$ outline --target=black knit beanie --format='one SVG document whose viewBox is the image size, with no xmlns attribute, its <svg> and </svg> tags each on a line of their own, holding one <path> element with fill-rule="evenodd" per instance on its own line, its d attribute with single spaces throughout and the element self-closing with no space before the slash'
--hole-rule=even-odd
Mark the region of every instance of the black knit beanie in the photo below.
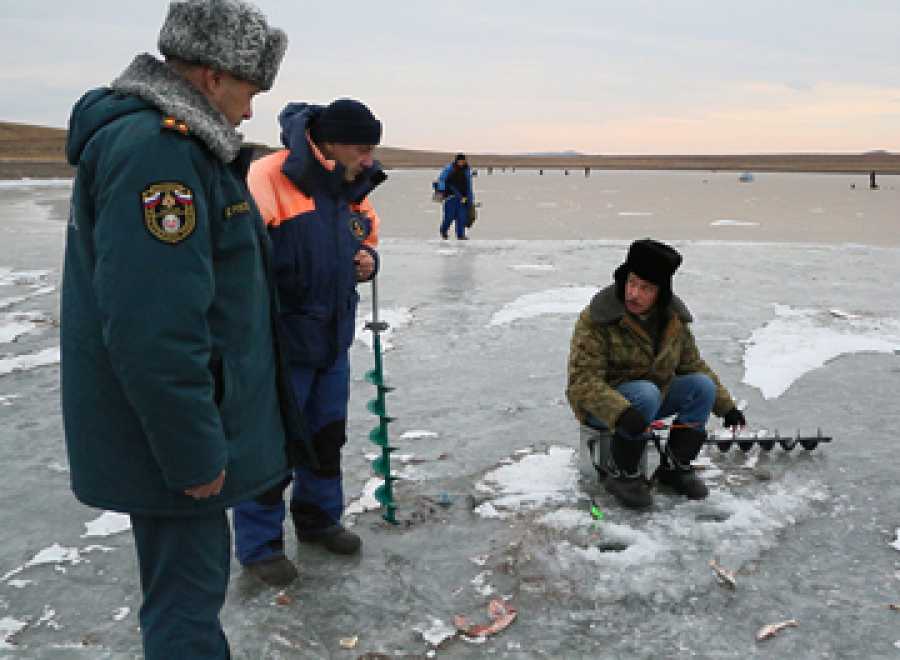
<svg viewBox="0 0 900 660">
<path fill-rule="evenodd" d="M 339 99 L 328 105 L 315 120 L 311 128 L 314 141 L 319 144 L 328 142 L 342 144 L 376 145 L 380 143 L 382 131 L 382 124 L 363 103 L 352 99 Z"/>
</svg>

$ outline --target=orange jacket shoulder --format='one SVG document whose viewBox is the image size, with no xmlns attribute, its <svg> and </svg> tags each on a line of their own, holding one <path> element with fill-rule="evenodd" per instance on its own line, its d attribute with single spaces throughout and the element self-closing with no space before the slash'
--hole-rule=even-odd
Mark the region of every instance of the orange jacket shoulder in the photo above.
<svg viewBox="0 0 900 660">
<path fill-rule="evenodd" d="M 314 201 L 299 191 L 283 173 L 282 168 L 289 152 L 284 149 L 254 161 L 249 168 L 247 179 L 249 189 L 266 224 L 270 226 L 276 226 L 302 213 L 314 210 L 315 206 Z"/>
</svg>

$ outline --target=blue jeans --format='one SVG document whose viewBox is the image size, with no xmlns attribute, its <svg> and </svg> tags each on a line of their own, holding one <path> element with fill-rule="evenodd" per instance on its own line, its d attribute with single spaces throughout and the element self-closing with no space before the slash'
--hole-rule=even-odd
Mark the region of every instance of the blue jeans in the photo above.
<svg viewBox="0 0 900 660">
<path fill-rule="evenodd" d="M 349 360 L 345 351 L 328 369 L 291 368 L 291 378 L 297 404 L 303 410 L 320 463 L 319 471 L 300 466 L 294 470 L 291 505 L 297 532 L 309 537 L 333 531 L 339 524 L 344 507 L 340 461 L 340 453 L 346 438 L 345 430 L 349 392 Z M 283 492 L 289 482 L 285 482 L 256 499 L 238 504 L 233 510 L 236 555 L 241 564 L 255 563 L 283 553 L 283 525 L 286 514 Z"/>
<path fill-rule="evenodd" d="M 456 237 L 461 239 L 465 234 L 466 226 L 468 218 L 468 213 L 466 205 L 462 204 L 460 197 L 453 195 L 445 200 L 443 206 L 444 217 L 440 229 L 441 235 L 446 234 L 451 224 L 455 222 Z"/>
<path fill-rule="evenodd" d="M 691 425 L 698 429 L 704 429 L 715 401 L 716 393 L 715 383 L 705 374 L 697 373 L 674 377 L 664 400 L 659 389 L 654 383 L 644 380 L 624 382 L 616 388 L 642 415 L 648 422 L 676 414 L 676 423 Z M 607 429 L 606 424 L 589 414 L 588 425 L 601 429 Z"/>
</svg>

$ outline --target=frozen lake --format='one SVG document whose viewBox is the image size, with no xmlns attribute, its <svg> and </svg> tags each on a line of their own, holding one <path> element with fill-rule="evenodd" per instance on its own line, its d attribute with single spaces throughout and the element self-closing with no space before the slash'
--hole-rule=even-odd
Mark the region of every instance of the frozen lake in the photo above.
<svg viewBox="0 0 900 660">
<path fill-rule="evenodd" d="M 377 448 L 366 437 L 375 420 L 364 408 L 374 389 L 362 379 L 373 360 L 364 336 L 354 345 L 348 445 L 345 449 L 347 520 L 364 539 L 363 554 L 348 560 L 286 540 L 302 578 L 282 595 L 246 577 L 235 562 L 223 621 L 236 658 L 479 657 L 520 658 L 626 657 L 631 658 L 894 658 L 900 656 L 899 613 L 889 607 L 900 602 L 900 490 L 894 438 L 900 419 L 896 398 L 900 376 L 900 226 L 896 177 L 880 177 L 881 190 L 869 191 L 867 176 L 758 175 L 754 184 L 739 184 L 736 174 L 686 173 L 499 173 L 474 180 L 483 213 L 468 243 L 437 240 L 438 205 L 429 202 L 432 172 L 395 172 L 373 199 L 383 221 L 381 311 L 392 326 L 384 364 L 395 391 L 387 397 L 396 469 L 399 526 L 388 525 L 373 509 L 371 460 Z M 131 658 L 141 654 L 136 615 L 140 600 L 133 545 L 126 519 L 78 505 L 69 489 L 58 401 L 58 297 L 69 184 L 63 182 L 0 183 L 0 464 L 6 468 L 0 487 L 0 658 Z M 701 455 L 712 494 L 706 502 L 688 502 L 657 492 L 653 510 L 638 514 L 618 507 L 597 485 L 581 479 L 576 465 L 578 428 L 563 398 L 569 337 L 577 314 L 597 288 L 606 285 L 632 239 L 648 235 L 673 242 L 686 258 L 674 286 L 696 317 L 695 333 L 704 355 L 745 408 L 752 428 L 835 436 L 813 452 L 707 450 Z M 497 597 L 508 599 L 519 615 L 507 630 L 479 642 L 453 635 L 453 616 L 487 622 L 487 603 Z M 760 626 L 791 619 L 799 623 L 766 641 L 755 641 Z M 735 589 L 718 584 L 709 561 L 735 572 Z M 605 515 L 599 522 L 589 514 L 592 496 Z M 362 287 L 362 310 L 370 309 L 369 287 Z"/>
</svg>

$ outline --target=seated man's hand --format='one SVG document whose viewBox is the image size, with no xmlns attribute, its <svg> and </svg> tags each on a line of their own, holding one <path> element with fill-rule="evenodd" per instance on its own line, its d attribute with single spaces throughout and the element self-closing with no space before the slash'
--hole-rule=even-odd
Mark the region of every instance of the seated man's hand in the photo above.
<svg viewBox="0 0 900 660">
<path fill-rule="evenodd" d="M 723 425 L 727 428 L 731 428 L 738 427 L 742 428 L 746 426 L 746 420 L 743 412 L 736 408 L 731 408 L 723 417 Z"/>
<path fill-rule="evenodd" d="M 630 406 L 620 415 L 615 426 L 629 436 L 636 436 L 644 432 L 648 426 L 648 422 L 638 410 L 634 407 Z"/>
<path fill-rule="evenodd" d="M 461 204 L 466 205 L 468 202 L 468 198 L 464 196 L 462 196 L 461 199 Z"/>
</svg>

